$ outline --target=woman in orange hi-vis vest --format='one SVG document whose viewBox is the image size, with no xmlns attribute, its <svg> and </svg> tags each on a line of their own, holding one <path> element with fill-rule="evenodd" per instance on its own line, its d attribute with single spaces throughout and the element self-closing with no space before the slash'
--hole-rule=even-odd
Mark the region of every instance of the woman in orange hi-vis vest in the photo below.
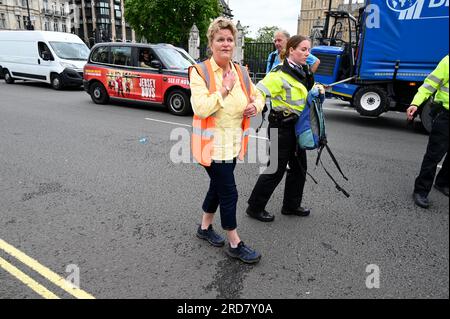
<svg viewBox="0 0 450 319">
<path fill-rule="evenodd" d="M 191 102 L 194 113 L 192 139 L 192 150 L 194 158 L 205 168 L 210 178 L 210 185 L 202 207 L 203 213 L 202 222 L 197 231 L 197 236 L 208 241 L 212 245 L 218 247 L 224 246 L 225 242 L 224 238 L 214 231 L 212 224 L 215 213 L 220 205 L 221 227 L 226 230 L 229 243 L 226 248 L 227 254 L 246 263 L 255 263 L 259 261 L 262 255 L 243 243 L 237 233 L 236 212 L 238 194 L 235 182 L 234 173 L 237 158 L 243 159 L 247 150 L 248 136 L 250 125 L 250 119 L 263 109 L 264 103 L 263 97 L 251 82 L 246 68 L 232 63 L 232 59 L 236 42 L 237 30 L 233 23 L 228 19 L 221 17 L 213 21 L 209 27 L 207 34 L 209 45 L 213 56 L 208 60 L 196 65 L 190 69 Z"/>
</svg>

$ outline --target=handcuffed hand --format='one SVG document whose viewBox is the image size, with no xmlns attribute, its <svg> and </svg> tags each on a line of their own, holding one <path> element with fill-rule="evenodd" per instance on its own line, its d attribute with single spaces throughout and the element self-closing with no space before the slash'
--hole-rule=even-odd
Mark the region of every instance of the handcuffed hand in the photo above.
<svg viewBox="0 0 450 319">
<path fill-rule="evenodd" d="M 253 95 L 251 98 L 250 96 L 250 103 L 249 103 L 244 111 L 244 112 L 243 116 L 248 118 L 253 117 L 257 115 L 257 109 L 255 103 L 254 103 L 256 99 Z"/>
<path fill-rule="evenodd" d="M 316 84 L 315 87 L 316 88 L 320 91 L 318 92 L 323 95 L 324 93 L 325 95 L 325 89 L 323 85 L 321 84 Z"/>
<path fill-rule="evenodd" d="M 230 70 L 230 71 L 223 74 L 222 86 L 224 87 L 228 87 L 231 91 L 234 86 L 236 82 L 236 78 L 232 70 Z"/>
</svg>

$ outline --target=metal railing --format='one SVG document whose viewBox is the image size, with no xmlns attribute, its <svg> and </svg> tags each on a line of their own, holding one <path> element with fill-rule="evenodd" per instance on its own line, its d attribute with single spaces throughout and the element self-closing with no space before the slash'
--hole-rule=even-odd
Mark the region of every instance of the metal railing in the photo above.
<svg viewBox="0 0 450 319">
<path fill-rule="evenodd" d="M 266 70 L 268 56 L 271 52 L 275 50 L 273 43 L 267 43 L 249 42 L 244 44 L 244 65 L 248 66 L 250 72 L 256 74 L 265 74 Z"/>
</svg>

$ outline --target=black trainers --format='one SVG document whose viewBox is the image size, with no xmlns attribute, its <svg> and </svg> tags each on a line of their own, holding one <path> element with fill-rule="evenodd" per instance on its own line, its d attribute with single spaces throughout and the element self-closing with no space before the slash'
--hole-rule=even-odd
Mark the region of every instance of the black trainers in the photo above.
<svg viewBox="0 0 450 319">
<path fill-rule="evenodd" d="M 211 224 L 206 231 L 201 229 L 201 225 L 199 225 L 196 236 L 202 239 L 207 240 L 210 244 L 216 247 L 220 247 L 224 246 L 225 242 L 225 239 L 214 231 L 214 230 Z"/>
<path fill-rule="evenodd" d="M 227 247 L 225 251 L 230 257 L 238 259 L 245 263 L 252 264 L 257 263 L 259 262 L 261 258 L 261 254 L 251 248 L 247 246 L 241 241 L 238 245 L 238 247 L 236 248 L 232 248 L 229 244 Z"/>
</svg>

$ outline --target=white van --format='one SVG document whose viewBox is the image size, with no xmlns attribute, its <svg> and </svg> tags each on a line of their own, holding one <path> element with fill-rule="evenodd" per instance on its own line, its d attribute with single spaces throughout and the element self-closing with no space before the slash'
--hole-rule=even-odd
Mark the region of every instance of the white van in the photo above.
<svg viewBox="0 0 450 319">
<path fill-rule="evenodd" d="M 27 80 L 44 82 L 51 84 L 54 89 L 60 89 L 66 86 L 81 86 L 83 83 L 83 69 L 89 55 L 90 51 L 84 42 L 76 35 L 68 33 L 41 31 L 0 31 L 0 70 L 4 77 L 6 83 L 11 84 L 16 80 Z"/>
</svg>

